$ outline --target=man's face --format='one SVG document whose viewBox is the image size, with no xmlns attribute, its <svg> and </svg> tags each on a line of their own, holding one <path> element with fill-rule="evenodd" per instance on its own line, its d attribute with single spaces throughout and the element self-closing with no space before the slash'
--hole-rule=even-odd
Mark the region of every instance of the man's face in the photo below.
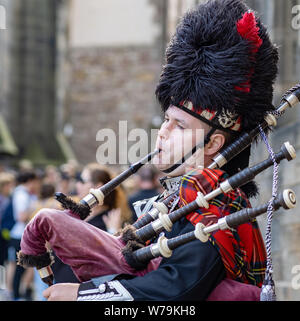
<svg viewBox="0 0 300 321">
<path fill-rule="evenodd" d="M 40 179 L 36 178 L 34 179 L 33 179 L 29 181 L 28 181 L 26 185 L 28 190 L 30 194 L 38 195 L 39 194 L 40 186 L 41 188 L 41 183 Z"/>
<path fill-rule="evenodd" d="M 156 148 L 160 148 L 162 151 L 153 158 L 153 163 L 159 170 L 163 171 L 181 160 L 183 156 L 188 154 L 196 144 L 198 144 L 204 140 L 204 130 L 207 130 L 208 126 L 207 125 L 191 115 L 174 106 L 170 106 L 165 113 L 165 119 L 158 133 L 156 144 Z M 195 153 L 196 156 L 186 162 L 175 171 L 169 174 L 171 176 L 182 175 L 187 171 L 200 165 L 204 166 L 203 155 L 203 150 L 202 149 Z M 196 157 L 198 161 L 195 163 Z"/>
<path fill-rule="evenodd" d="M 85 168 L 82 172 L 81 175 L 82 182 L 77 182 L 76 187 L 77 192 L 80 197 L 83 197 L 89 193 L 89 191 L 93 186 L 91 179 L 90 171 L 89 170 Z"/>
</svg>

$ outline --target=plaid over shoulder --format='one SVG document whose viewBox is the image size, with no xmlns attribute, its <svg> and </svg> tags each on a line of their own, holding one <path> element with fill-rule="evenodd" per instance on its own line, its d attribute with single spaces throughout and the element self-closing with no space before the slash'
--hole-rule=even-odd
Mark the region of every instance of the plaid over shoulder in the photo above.
<svg viewBox="0 0 300 321">
<path fill-rule="evenodd" d="M 257 223 L 254 219 L 254 221 L 240 225 L 236 230 L 215 231 L 210 235 L 209 240 L 217 249 L 221 256 L 228 278 L 245 283 L 252 284 L 261 287 L 264 279 L 264 275 L 266 264 L 266 253 L 264 243 Z M 218 219 L 247 207 L 252 207 L 244 193 L 239 188 L 226 194 L 221 194 L 209 202 L 209 209 L 200 208 L 196 211 L 187 215 L 186 218 L 194 225 L 200 222 L 207 226 L 217 222 Z M 228 178 L 228 174 L 220 170 L 206 168 L 201 170 L 195 170 L 190 172 L 182 178 L 180 188 L 180 206 L 183 206 L 195 200 L 199 191 L 205 195 L 219 187 L 220 183 Z"/>
</svg>

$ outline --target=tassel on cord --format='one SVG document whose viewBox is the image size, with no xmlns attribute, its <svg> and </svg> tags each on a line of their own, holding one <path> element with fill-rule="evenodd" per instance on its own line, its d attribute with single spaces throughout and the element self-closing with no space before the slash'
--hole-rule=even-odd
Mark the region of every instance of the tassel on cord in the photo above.
<svg viewBox="0 0 300 321">
<path fill-rule="evenodd" d="M 273 151 L 261 126 L 259 126 L 261 136 L 266 145 L 271 158 L 274 164 L 273 169 L 272 195 L 267 211 L 267 216 L 266 239 L 267 264 L 266 268 L 265 277 L 262 287 L 260 297 L 260 301 L 276 301 L 275 284 L 273 278 L 273 268 L 271 254 L 272 237 L 271 233 L 271 229 L 273 214 L 273 202 L 277 195 L 278 185 L 278 164 L 275 159 Z"/>
</svg>

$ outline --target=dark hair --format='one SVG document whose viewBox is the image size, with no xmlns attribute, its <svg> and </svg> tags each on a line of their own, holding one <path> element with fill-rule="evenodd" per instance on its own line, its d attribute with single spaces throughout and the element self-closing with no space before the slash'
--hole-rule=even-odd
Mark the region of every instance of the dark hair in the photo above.
<svg viewBox="0 0 300 321">
<path fill-rule="evenodd" d="M 92 166 L 88 167 L 89 171 L 90 171 L 91 181 L 95 186 L 102 184 L 104 184 L 103 185 L 107 183 L 111 180 L 111 176 L 109 172 L 104 169 L 95 167 Z M 116 200 L 117 194 L 116 190 L 114 190 L 104 198 L 104 205 L 108 205 L 109 209 L 116 208 Z"/>
<path fill-rule="evenodd" d="M 153 166 L 149 166 L 145 165 L 137 172 L 137 174 L 140 178 L 142 181 L 153 182 L 154 182 L 156 176 L 156 172 Z"/>
<path fill-rule="evenodd" d="M 54 188 L 53 184 L 45 183 L 43 183 L 41 187 L 40 194 L 40 198 L 43 199 L 49 198 L 54 196 L 55 190 L 55 186 Z"/>
<path fill-rule="evenodd" d="M 38 178 L 37 174 L 33 171 L 29 170 L 31 171 L 27 170 L 29 171 L 24 171 L 20 172 L 17 176 L 17 182 L 20 184 L 24 184 L 30 181 L 34 180 Z"/>
<path fill-rule="evenodd" d="M 69 181 L 70 179 L 70 175 L 69 177 L 68 173 L 64 172 L 60 172 L 61 179 L 64 180 Z"/>
</svg>

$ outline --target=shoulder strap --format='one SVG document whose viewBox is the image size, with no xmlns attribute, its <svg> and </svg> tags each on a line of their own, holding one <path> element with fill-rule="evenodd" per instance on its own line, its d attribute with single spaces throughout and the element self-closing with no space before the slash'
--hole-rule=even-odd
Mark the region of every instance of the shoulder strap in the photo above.
<svg viewBox="0 0 300 321">
<path fill-rule="evenodd" d="M 148 212 L 152 206 L 155 201 L 156 201 L 159 196 L 160 195 L 157 195 L 153 197 L 149 199 L 147 199 L 141 200 L 134 203 L 133 204 L 134 209 L 136 214 L 138 218 L 144 213 Z M 142 205 L 143 205 L 146 204 L 143 208 L 142 210 Z"/>
</svg>

